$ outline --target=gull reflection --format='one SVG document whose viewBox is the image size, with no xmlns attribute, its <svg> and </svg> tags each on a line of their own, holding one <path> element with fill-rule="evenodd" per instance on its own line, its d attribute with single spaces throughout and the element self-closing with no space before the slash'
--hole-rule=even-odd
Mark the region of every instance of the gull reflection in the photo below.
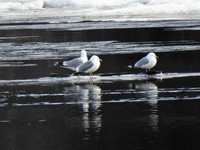
<svg viewBox="0 0 200 150">
<path fill-rule="evenodd" d="M 158 125 L 159 121 L 158 108 L 158 101 L 156 100 L 152 100 L 154 101 L 148 101 L 148 103 L 151 107 L 151 114 L 149 115 L 149 119 L 148 123 L 150 127 L 151 127 L 153 131 L 159 131 Z"/>
<path fill-rule="evenodd" d="M 159 130 L 158 127 L 159 118 L 158 113 L 158 99 L 157 101 L 158 93 L 158 89 L 157 85 L 151 82 L 148 81 L 144 82 L 135 84 L 135 88 L 137 97 L 139 97 L 141 99 L 147 99 L 147 103 L 151 106 L 150 110 L 151 114 L 149 116 L 148 124 L 152 129 L 153 131 L 157 131 Z"/>
<path fill-rule="evenodd" d="M 69 87 L 65 87 L 64 89 L 64 93 L 67 93 L 65 97 L 66 101 L 81 101 L 79 100 L 83 101 L 92 100 L 98 101 L 101 100 L 101 88 L 99 86 L 95 85 L 90 85 L 90 84 L 88 85 L 74 85 Z"/>
<path fill-rule="evenodd" d="M 153 99 L 158 97 L 158 89 L 157 85 L 151 82 L 147 81 L 146 82 L 138 83 L 135 84 L 135 88 L 137 96 L 140 98 L 144 98 Z"/>
<path fill-rule="evenodd" d="M 83 96 L 83 127 L 86 133 L 87 131 L 87 134 L 90 130 L 94 130 L 97 134 L 100 131 L 101 127 L 101 120 L 100 109 L 99 109 L 101 106 L 101 90 L 99 86 L 95 85 L 84 85 L 83 87 L 82 85 L 82 90 L 81 92 Z M 86 98 L 87 96 L 87 100 Z"/>
<path fill-rule="evenodd" d="M 90 84 L 86 85 L 76 85 L 69 87 L 65 88 L 65 92 L 70 93 L 68 97 L 65 97 L 69 99 L 69 97 L 71 101 L 74 101 L 81 104 L 82 108 L 82 125 L 84 130 L 86 134 L 84 138 L 86 140 L 90 139 L 90 135 L 91 131 L 96 133 L 97 135 L 101 129 L 102 124 L 102 120 L 100 112 L 101 102 L 101 88 L 98 86 L 93 84 Z"/>
</svg>

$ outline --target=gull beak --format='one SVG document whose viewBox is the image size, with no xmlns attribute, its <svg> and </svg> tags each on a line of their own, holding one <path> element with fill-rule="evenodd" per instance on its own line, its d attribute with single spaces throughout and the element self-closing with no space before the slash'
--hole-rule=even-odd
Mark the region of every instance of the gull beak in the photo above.
<svg viewBox="0 0 200 150">
<path fill-rule="evenodd" d="M 157 55 L 156 58 L 159 58 Z"/>
<path fill-rule="evenodd" d="M 99 61 L 104 61 L 101 59 L 99 59 Z"/>
</svg>

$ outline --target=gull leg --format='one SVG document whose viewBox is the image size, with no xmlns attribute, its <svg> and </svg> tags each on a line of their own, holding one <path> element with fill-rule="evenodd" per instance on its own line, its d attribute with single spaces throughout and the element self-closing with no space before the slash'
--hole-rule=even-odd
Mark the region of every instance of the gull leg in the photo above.
<svg viewBox="0 0 200 150">
<path fill-rule="evenodd" d="M 147 73 L 150 72 L 150 69 L 147 69 Z"/>
<path fill-rule="evenodd" d="M 90 77 L 90 84 L 93 84 L 93 73 L 89 73 Z"/>
</svg>

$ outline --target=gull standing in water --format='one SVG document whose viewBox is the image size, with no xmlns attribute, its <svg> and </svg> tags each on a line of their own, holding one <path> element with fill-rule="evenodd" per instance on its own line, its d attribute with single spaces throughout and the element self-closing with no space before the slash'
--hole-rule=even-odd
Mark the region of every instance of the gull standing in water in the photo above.
<svg viewBox="0 0 200 150">
<path fill-rule="evenodd" d="M 87 54 L 88 53 L 84 50 L 81 51 L 81 56 L 77 58 L 72 59 L 72 60 L 61 62 L 60 63 L 58 62 L 55 63 L 55 65 L 58 65 L 64 68 L 70 69 L 71 70 L 76 71 L 76 68 L 80 65 L 88 61 Z"/>
<path fill-rule="evenodd" d="M 90 80 L 93 74 L 93 72 L 95 72 L 100 66 L 100 61 L 102 61 L 98 56 L 94 55 L 88 60 L 88 61 L 80 65 L 76 68 L 76 73 L 74 73 L 74 75 L 82 73 L 89 73 L 90 77 Z"/>
<path fill-rule="evenodd" d="M 134 67 L 137 68 L 146 69 L 146 73 L 148 71 L 151 71 L 149 70 L 155 66 L 157 62 L 157 58 L 158 58 L 155 53 L 152 52 L 150 53 L 146 56 L 141 59 L 135 63 Z M 134 65 L 130 65 L 127 67 L 131 69 L 133 66 Z"/>
</svg>

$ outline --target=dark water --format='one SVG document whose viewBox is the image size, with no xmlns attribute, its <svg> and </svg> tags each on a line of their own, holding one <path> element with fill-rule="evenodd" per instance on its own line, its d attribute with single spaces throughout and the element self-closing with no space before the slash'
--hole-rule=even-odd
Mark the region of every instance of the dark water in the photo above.
<svg viewBox="0 0 200 150">
<path fill-rule="evenodd" d="M 154 50 L 159 57 L 158 63 L 155 69 L 166 73 L 196 73 L 200 72 L 199 66 L 200 62 L 200 58 L 198 29 L 193 30 L 180 27 L 175 29 L 171 27 L 139 28 L 79 30 L 75 31 L 59 31 L 55 26 L 55 30 L 43 29 L 19 29 L 13 32 L 13 30 L 1 30 L 1 47 L 0 51 L 2 60 L 0 66 L 0 149 L 17 150 L 83 150 L 87 149 L 114 150 L 141 150 L 146 149 L 157 150 L 181 150 L 186 149 L 190 150 L 199 148 L 200 131 L 199 127 L 200 123 L 200 77 L 187 75 L 183 77 L 167 79 L 128 80 L 99 82 L 93 84 L 87 83 L 52 83 L 50 79 L 46 84 L 41 83 L 29 84 L 28 80 L 48 77 L 52 73 L 57 73 L 63 76 L 67 76 L 73 72 L 54 66 L 55 61 L 64 61 L 66 56 L 71 57 L 79 55 L 80 49 L 87 48 L 90 56 L 97 53 L 103 60 L 100 68 L 96 74 L 122 73 L 130 73 L 137 74 L 143 71 L 138 69 L 128 70 L 126 66 L 144 56 L 149 51 Z M 6 81 L 17 80 L 21 79 L 23 84 L 17 84 L 13 83 L 8 85 L 2 84 Z"/>
</svg>

